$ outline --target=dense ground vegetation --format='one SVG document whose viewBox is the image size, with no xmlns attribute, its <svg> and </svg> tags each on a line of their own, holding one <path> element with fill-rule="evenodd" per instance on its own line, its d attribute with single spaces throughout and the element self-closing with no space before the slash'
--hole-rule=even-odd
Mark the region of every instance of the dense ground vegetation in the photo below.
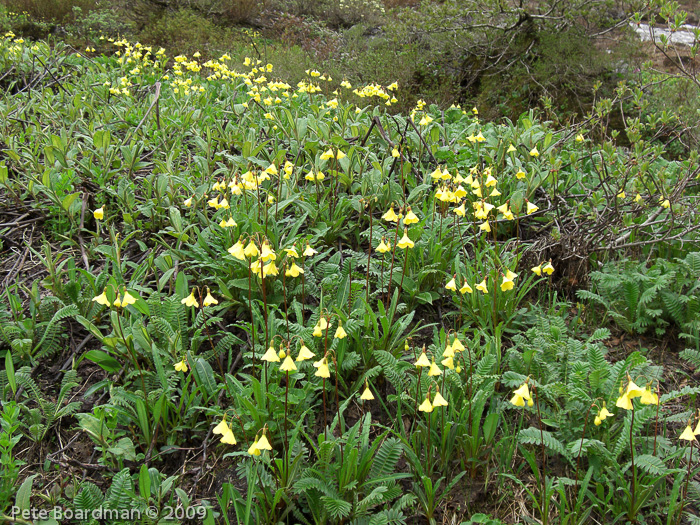
<svg viewBox="0 0 700 525">
<path fill-rule="evenodd" d="M 700 500 L 698 473 L 700 330 L 699 162 L 688 105 L 666 110 L 652 91 L 662 84 L 679 93 L 698 85 L 693 53 L 659 43 L 658 52 L 675 59 L 676 77 L 648 68 L 606 93 L 597 84 L 575 123 L 562 118 L 551 98 L 513 118 L 485 119 L 480 104 L 428 104 L 408 78 L 366 77 L 373 56 L 396 62 L 385 48 L 345 74 L 336 61 L 276 64 L 263 58 L 273 43 L 250 31 L 228 52 L 226 33 L 207 32 L 208 44 L 187 38 L 215 25 L 201 10 L 237 23 L 258 20 L 260 4 L 240 1 L 228 12 L 204 3 L 155 13 L 150 3 L 128 5 L 144 24 L 130 28 L 181 53 L 109 33 L 124 22 L 86 2 L 80 9 L 51 2 L 65 27 L 35 13 L 4 13 L 0 52 L 0 276 L 3 280 L 0 301 L 0 517 L 10 522 L 29 523 L 43 510 L 45 523 L 438 523 L 696 523 Z M 356 15 L 382 18 L 389 6 L 365 3 L 361 10 L 338 3 L 318 32 L 364 30 Z M 447 22 L 481 23 L 455 18 L 455 2 L 398 5 L 400 21 L 432 13 L 445 36 Z M 315 3 L 298 1 L 276 15 L 312 24 Z M 679 26 L 686 20 L 674 6 L 659 6 L 660 19 Z M 446 49 L 433 40 L 413 52 L 444 58 Z M 29 32 L 71 28 L 63 38 L 18 34 L 21 27 Z M 545 79 L 558 65 L 538 64 Z M 550 34 L 562 17 L 552 11 Z"/>
</svg>

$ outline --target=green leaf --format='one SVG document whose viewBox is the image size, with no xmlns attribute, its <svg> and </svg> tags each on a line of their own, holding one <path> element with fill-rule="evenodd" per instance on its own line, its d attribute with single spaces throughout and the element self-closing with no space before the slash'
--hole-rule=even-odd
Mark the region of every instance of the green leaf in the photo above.
<svg viewBox="0 0 700 525">
<path fill-rule="evenodd" d="M 32 490 L 33 481 L 38 475 L 37 473 L 26 478 L 18 490 L 16 495 L 15 502 L 15 506 L 21 510 L 28 510 L 30 507 L 30 501 Z"/>
</svg>

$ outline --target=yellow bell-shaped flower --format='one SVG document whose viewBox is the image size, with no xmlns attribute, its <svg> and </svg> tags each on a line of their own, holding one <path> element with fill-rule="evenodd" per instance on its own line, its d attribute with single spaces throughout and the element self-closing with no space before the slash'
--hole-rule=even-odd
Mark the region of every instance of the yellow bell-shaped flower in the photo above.
<svg viewBox="0 0 700 525">
<path fill-rule="evenodd" d="M 177 371 L 181 371 L 185 374 L 188 370 L 186 359 L 183 356 L 182 360 L 174 365 L 174 369 Z"/>
<path fill-rule="evenodd" d="M 484 278 L 480 284 L 476 285 L 476 289 L 481 291 L 482 293 L 487 294 L 488 294 L 488 290 L 486 280 L 486 278 Z"/>
<path fill-rule="evenodd" d="M 296 360 L 297 362 L 301 362 L 312 358 L 316 356 L 315 355 L 305 344 L 304 346 L 303 342 Z"/>
<path fill-rule="evenodd" d="M 433 404 L 430 402 L 429 393 L 423 402 L 419 407 L 418 410 L 424 412 L 429 413 L 433 411 Z"/>
<path fill-rule="evenodd" d="M 280 362 L 280 358 L 272 345 L 272 343 L 264 355 L 261 358 L 261 360 L 269 362 Z"/>
<path fill-rule="evenodd" d="M 244 247 L 242 243 L 239 239 L 237 242 L 228 249 L 228 253 L 232 255 L 235 259 L 245 260 Z"/>
<path fill-rule="evenodd" d="M 430 367 L 431 363 L 428 359 L 426 353 L 423 351 L 420 356 L 415 363 L 414 363 L 416 367 Z"/>
<path fill-rule="evenodd" d="M 389 222 L 396 222 L 399 220 L 399 216 L 394 212 L 393 204 L 390 208 L 382 217 L 383 219 Z"/>
<path fill-rule="evenodd" d="M 291 267 L 290 267 L 285 271 L 285 275 L 288 276 L 293 277 L 295 278 L 304 273 L 304 270 L 295 263 L 293 263 Z"/>
<path fill-rule="evenodd" d="M 452 291 L 456 291 L 457 290 L 456 286 L 455 277 L 454 277 L 445 285 L 445 289 Z"/>
<path fill-rule="evenodd" d="M 112 305 L 111 304 L 108 299 L 106 293 L 106 289 L 104 289 L 101 295 L 96 296 L 91 300 L 96 302 L 99 304 L 104 305 L 108 307 Z"/>
<path fill-rule="evenodd" d="M 436 393 L 432 403 L 433 408 L 448 406 L 448 403 L 445 398 L 441 395 L 439 391 Z"/>
<path fill-rule="evenodd" d="M 697 441 L 694 434 L 690 424 L 688 424 L 683 432 L 679 437 L 680 440 L 693 441 Z"/>
<path fill-rule="evenodd" d="M 343 339 L 348 336 L 347 335 L 346 331 L 344 330 L 342 326 L 339 321 L 339 324 L 336 330 L 334 337 L 338 339 Z"/>
<path fill-rule="evenodd" d="M 402 249 L 413 248 L 414 246 L 414 242 L 408 237 L 407 230 L 408 229 L 404 228 L 404 234 L 403 236 L 397 244 L 398 247 Z"/>
<path fill-rule="evenodd" d="M 195 307 L 195 308 L 199 307 L 199 304 L 195 297 L 194 292 L 194 290 L 192 290 L 191 294 L 187 297 L 181 300 L 181 303 L 184 304 L 189 307 Z"/>
<path fill-rule="evenodd" d="M 290 372 L 298 370 L 295 364 L 290 355 L 287 355 L 279 369 L 283 372 Z"/>
<path fill-rule="evenodd" d="M 408 225 L 418 223 L 419 221 L 418 217 L 415 214 L 411 209 L 409 205 L 408 210 L 408 211 L 405 217 L 404 218 L 404 224 Z"/>
<path fill-rule="evenodd" d="M 434 358 L 433 360 L 428 371 L 428 376 L 439 376 L 443 373 L 435 362 Z"/>
</svg>

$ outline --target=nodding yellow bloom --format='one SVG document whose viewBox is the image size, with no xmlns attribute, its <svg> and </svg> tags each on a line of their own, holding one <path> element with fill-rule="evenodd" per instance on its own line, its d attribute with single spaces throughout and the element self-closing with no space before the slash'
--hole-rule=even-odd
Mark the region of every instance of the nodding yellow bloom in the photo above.
<svg viewBox="0 0 700 525">
<path fill-rule="evenodd" d="M 465 205 L 465 204 L 463 201 L 460 206 L 454 209 L 453 212 L 460 217 L 464 217 L 466 212 Z"/>
<path fill-rule="evenodd" d="M 277 175 L 278 173 L 278 171 L 275 165 L 273 164 L 271 164 L 264 170 L 266 174 L 273 175 Z"/>
<path fill-rule="evenodd" d="M 220 223 L 219 224 L 220 227 L 224 228 L 237 226 L 237 224 L 231 216 L 228 220 L 222 219 Z"/>
<path fill-rule="evenodd" d="M 627 196 L 626 195 L 624 191 L 625 190 L 621 191 L 617 194 L 617 198 L 622 199 L 623 199 Z"/>
<path fill-rule="evenodd" d="M 212 430 L 213 434 L 226 434 L 226 433 L 231 431 L 231 430 L 227 423 L 225 415 L 224 417 L 220 423 Z"/>
<path fill-rule="evenodd" d="M 659 403 L 658 395 L 652 391 L 650 386 L 646 386 L 648 387 L 644 390 L 640 399 L 641 404 L 648 405 L 658 405 Z"/>
<path fill-rule="evenodd" d="M 527 203 L 526 212 L 527 214 L 531 214 L 535 212 L 539 209 L 538 206 L 535 205 L 528 201 Z"/>
<path fill-rule="evenodd" d="M 541 276 L 542 274 L 542 269 L 541 264 L 537 266 L 531 268 L 531 271 L 535 273 L 537 276 Z"/>
<path fill-rule="evenodd" d="M 430 367 L 431 363 L 428 359 L 425 351 L 423 351 L 420 356 L 415 363 L 416 368 L 417 367 Z"/>
<path fill-rule="evenodd" d="M 524 178 L 525 178 L 526 175 L 527 174 L 520 169 L 519 169 L 517 173 L 515 174 L 516 178 L 520 180 Z"/>
<path fill-rule="evenodd" d="M 203 305 L 206 306 L 214 305 L 218 304 L 218 300 L 217 300 L 212 296 L 208 287 L 207 288 L 207 294 L 203 302 Z"/>
<path fill-rule="evenodd" d="M 577 134 L 576 139 L 575 137 L 576 142 L 580 142 L 584 141 L 584 137 L 581 133 Z"/>
<path fill-rule="evenodd" d="M 454 369 L 454 364 L 452 355 L 444 358 L 441 362 L 441 364 L 447 368 L 452 369 Z"/>
<path fill-rule="evenodd" d="M 508 269 L 506 272 L 505 276 L 509 279 L 513 280 L 518 277 L 518 274 L 515 273 Z"/>
<path fill-rule="evenodd" d="M 270 248 L 269 244 L 266 239 L 262 244 L 261 253 L 260 255 L 263 262 L 272 261 L 276 260 L 276 255 L 274 251 Z"/>
<path fill-rule="evenodd" d="M 512 145 L 514 144 L 510 144 L 507 150 L 507 154 L 508 153 L 516 152 L 516 148 Z"/>
<path fill-rule="evenodd" d="M 397 148 L 393 148 L 391 153 L 392 157 L 397 158 L 401 155 L 400 154 Z"/>
<path fill-rule="evenodd" d="M 526 400 L 530 400 L 531 396 L 527 382 L 524 382 L 519 388 L 514 391 L 514 394 L 519 396 Z"/>
<path fill-rule="evenodd" d="M 255 440 L 249 448 L 248 450 L 248 454 L 255 456 L 259 456 L 261 455 L 261 451 L 258 447 L 258 440 Z"/>
<path fill-rule="evenodd" d="M 452 346 L 452 350 L 455 352 L 461 352 L 465 350 L 465 348 L 461 341 L 457 338 L 455 336 L 455 340 L 453 342 Z"/>
<path fill-rule="evenodd" d="M 694 434 L 690 424 L 688 424 L 683 432 L 679 437 L 680 440 L 693 441 L 697 441 Z"/>
<path fill-rule="evenodd" d="M 488 291 L 486 280 L 486 278 L 484 278 L 480 284 L 476 285 L 476 289 L 481 291 L 482 293 L 486 294 L 490 293 Z"/>
<path fill-rule="evenodd" d="M 517 394 L 514 394 L 510 401 L 512 404 L 518 407 L 523 407 L 525 406 L 525 402 L 523 397 Z"/>
<path fill-rule="evenodd" d="M 99 304 L 104 305 L 108 307 L 112 306 L 111 305 L 106 295 L 106 289 L 104 289 L 101 295 L 96 296 L 91 300 L 96 302 Z"/>
<path fill-rule="evenodd" d="M 642 199 L 641 195 L 638 193 L 635 198 L 634 200 L 637 204 L 638 203 L 643 200 Z"/>
<path fill-rule="evenodd" d="M 426 115 L 424 116 L 423 116 L 419 122 L 419 125 L 423 126 L 427 126 L 428 124 L 432 122 L 433 119 L 430 116 Z"/>
<path fill-rule="evenodd" d="M 451 291 L 455 291 L 457 290 L 456 286 L 455 277 L 453 277 L 445 286 L 445 288 Z"/>
<path fill-rule="evenodd" d="M 403 220 L 404 224 L 408 225 L 418 223 L 419 221 L 418 217 L 415 214 L 412 210 L 410 206 L 409 205 L 408 210 L 408 211 L 406 215 Z"/>
<path fill-rule="evenodd" d="M 104 216 L 104 207 L 101 207 L 93 211 L 93 215 L 96 220 L 103 220 Z"/>
<path fill-rule="evenodd" d="M 288 160 L 286 160 L 284 166 L 284 173 L 285 173 L 284 177 L 285 179 L 289 179 L 292 173 L 294 168 L 294 164 Z"/>
<path fill-rule="evenodd" d="M 662 201 L 661 205 L 662 207 L 667 209 L 670 207 L 670 203 L 669 199 L 666 199 Z"/>
<path fill-rule="evenodd" d="M 244 250 L 244 253 L 246 257 L 255 257 L 259 255 L 259 251 L 252 239 L 250 239 L 248 244 Z"/>
<path fill-rule="evenodd" d="M 595 418 L 594 423 L 597 427 L 598 426 L 608 417 L 610 417 L 614 415 L 615 414 L 613 414 L 607 410 L 605 402 L 603 402 L 603 406 L 598 413 Z"/>
<path fill-rule="evenodd" d="M 413 248 L 414 246 L 414 242 L 408 237 L 407 230 L 408 229 L 404 228 L 404 234 L 403 236 L 397 244 L 398 247 L 402 249 Z"/>
<path fill-rule="evenodd" d="M 503 276 L 503 278 L 502 282 L 500 286 L 502 291 L 508 291 L 513 289 L 514 285 L 513 280 L 508 278 L 507 276 Z"/>
<path fill-rule="evenodd" d="M 270 261 L 270 262 L 263 266 L 262 270 L 263 278 L 268 276 L 269 275 L 275 276 L 279 274 L 278 269 L 276 265 L 273 261 Z"/>
<path fill-rule="evenodd" d="M 495 178 L 490 174 L 489 174 L 484 184 L 487 187 L 491 187 L 496 186 L 497 182 L 497 179 Z"/>
<path fill-rule="evenodd" d="M 316 356 L 315 355 L 309 348 L 305 346 L 303 342 L 296 360 L 297 362 L 301 362 L 312 358 Z"/>
<path fill-rule="evenodd" d="M 626 395 L 631 399 L 642 396 L 644 392 L 641 388 L 634 383 L 628 374 L 628 383 L 625 391 L 625 395 Z"/>
<path fill-rule="evenodd" d="M 382 239 L 378 247 L 377 248 L 377 252 L 381 253 L 385 253 L 391 250 L 390 243 L 386 241 L 385 237 L 382 237 Z"/>
<path fill-rule="evenodd" d="M 191 207 L 193 199 L 193 197 L 190 197 L 184 201 L 184 205 L 187 207 Z"/>
<path fill-rule="evenodd" d="M 280 358 L 274 348 L 271 344 L 264 355 L 261 358 L 261 360 L 269 362 L 280 362 Z"/>
<path fill-rule="evenodd" d="M 218 200 L 218 195 L 214 198 L 209 200 L 208 203 L 209 206 L 218 209 L 220 206 Z"/>
<path fill-rule="evenodd" d="M 428 372 L 428 376 L 439 376 L 443 373 L 442 372 L 439 368 L 435 362 L 435 361 L 434 357 L 433 359 Z"/>
<path fill-rule="evenodd" d="M 290 355 L 287 355 L 279 369 L 284 372 L 289 372 L 298 370 L 292 359 Z"/>
<path fill-rule="evenodd" d="M 616 403 L 616 407 L 621 408 L 627 410 L 631 410 L 633 409 L 633 405 L 630 398 L 627 394 L 623 394 L 617 399 Z"/>
<path fill-rule="evenodd" d="M 293 263 L 291 267 L 290 267 L 285 271 L 285 275 L 288 276 L 294 277 L 298 277 L 299 275 L 304 273 L 304 270 L 295 263 Z"/>
<path fill-rule="evenodd" d="M 322 331 L 327 329 L 328 327 L 328 323 L 325 317 L 321 316 L 318 321 L 314 328 L 313 336 L 318 337 L 322 337 L 323 335 Z"/>
<path fill-rule="evenodd" d="M 185 374 L 188 370 L 186 360 L 183 356 L 182 360 L 174 365 L 174 369 L 177 371 L 181 371 Z"/>
<path fill-rule="evenodd" d="M 199 307 L 199 304 L 195 297 L 194 292 L 194 290 L 192 290 L 191 294 L 187 297 L 181 300 L 181 303 L 184 304 L 189 307 L 195 307 L 195 308 Z"/>
<path fill-rule="evenodd" d="M 328 150 L 319 156 L 321 160 L 326 160 L 330 159 L 334 157 L 333 150 L 331 149 Z"/>
<path fill-rule="evenodd" d="M 485 232 L 491 232 L 491 228 L 488 221 L 484 221 L 479 227 L 479 229 Z"/>
<path fill-rule="evenodd" d="M 224 433 L 220 440 L 220 442 L 225 444 L 236 445 L 237 442 L 233 433 L 230 429 L 228 431 Z"/>
<path fill-rule="evenodd" d="M 374 400 L 375 398 L 370 389 L 368 385 L 367 380 L 365 384 L 365 389 L 360 397 L 361 400 L 368 401 Z"/>
<path fill-rule="evenodd" d="M 475 136 L 476 142 L 480 143 L 485 141 L 486 140 L 481 131 L 480 131 L 476 137 Z"/>
<path fill-rule="evenodd" d="M 294 258 L 299 258 L 299 255 L 297 251 L 295 246 L 290 247 L 292 248 L 285 248 L 284 250 L 288 255 L 289 257 Z"/>
<path fill-rule="evenodd" d="M 425 399 L 421 405 L 419 406 L 418 410 L 421 411 L 429 413 L 433 411 L 433 405 L 430 400 L 429 393 L 428 393 Z"/>
<path fill-rule="evenodd" d="M 339 321 L 339 324 L 336 330 L 334 338 L 341 339 L 347 337 L 347 334 L 340 323 Z"/>
<path fill-rule="evenodd" d="M 547 274 L 551 276 L 554 271 L 554 268 L 551 263 L 551 261 L 549 261 L 542 267 L 542 271 Z"/>
<path fill-rule="evenodd" d="M 239 239 L 236 243 L 229 248 L 228 251 L 234 258 L 241 260 L 245 259 L 244 247 L 242 243 Z"/>
<path fill-rule="evenodd" d="M 308 256 L 312 256 L 318 253 L 315 249 L 312 248 L 308 242 L 307 241 L 307 245 L 302 255 L 306 257 Z"/>
<path fill-rule="evenodd" d="M 393 203 L 390 208 L 382 217 L 385 220 L 391 222 L 396 222 L 399 220 L 399 216 L 394 212 Z"/>
<path fill-rule="evenodd" d="M 314 364 L 315 367 L 317 363 L 320 363 L 315 374 L 316 377 L 326 378 L 330 378 L 330 373 L 327 361 L 325 357 L 320 361 Z"/>
<path fill-rule="evenodd" d="M 529 153 L 531 157 L 539 157 L 540 154 L 536 146 L 535 146 Z"/>
<path fill-rule="evenodd" d="M 441 395 L 439 391 L 437 391 L 433 400 L 432 405 L 434 408 L 448 406 L 448 403 L 445 398 Z"/>
</svg>

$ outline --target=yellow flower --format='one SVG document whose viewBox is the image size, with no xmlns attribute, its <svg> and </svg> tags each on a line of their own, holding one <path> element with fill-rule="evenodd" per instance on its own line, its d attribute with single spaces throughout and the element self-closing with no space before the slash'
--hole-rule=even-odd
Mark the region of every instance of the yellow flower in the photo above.
<svg viewBox="0 0 700 525">
<path fill-rule="evenodd" d="M 430 116 L 426 115 L 424 116 L 423 116 L 419 122 L 419 125 L 423 126 L 427 126 L 433 120 Z"/>
<path fill-rule="evenodd" d="M 326 378 L 330 378 L 330 373 L 329 368 L 327 362 L 328 361 L 324 358 L 319 366 L 317 367 L 318 369 L 315 374 L 316 377 Z"/>
<path fill-rule="evenodd" d="M 453 210 L 454 213 L 460 217 L 464 217 L 466 212 L 465 205 L 465 204 L 463 201 L 462 204 L 458 207 Z"/>
<path fill-rule="evenodd" d="M 659 403 L 658 395 L 652 391 L 650 386 L 647 387 L 642 394 L 640 400 L 641 404 L 648 405 L 658 405 Z"/>
<path fill-rule="evenodd" d="M 116 299 L 114 305 L 118 307 L 125 307 L 136 302 L 136 298 L 133 297 L 126 289 L 122 298 L 120 302 L 118 298 Z"/>
<path fill-rule="evenodd" d="M 340 323 L 339 324 L 336 330 L 334 338 L 341 339 L 347 337 L 347 334 Z"/>
<path fill-rule="evenodd" d="M 516 152 L 516 148 L 512 145 L 514 144 L 510 144 L 507 150 L 507 153 Z"/>
<path fill-rule="evenodd" d="M 264 355 L 261 358 L 261 360 L 269 362 L 280 362 L 280 358 L 272 345 L 272 343 Z"/>
<path fill-rule="evenodd" d="M 186 361 L 184 357 L 183 356 L 182 360 L 174 365 L 174 369 L 177 371 L 181 371 L 185 373 L 189 370 L 188 369 Z"/>
<path fill-rule="evenodd" d="M 184 201 L 184 205 L 187 207 L 191 207 L 192 203 L 193 197 L 190 197 Z"/>
<path fill-rule="evenodd" d="M 419 407 L 418 410 L 421 411 L 429 413 L 433 411 L 433 406 L 431 402 L 428 394 L 423 402 Z"/>
<path fill-rule="evenodd" d="M 199 307 L 199 304 L 195 297 L 194 292 L 194 290 L 192 290 L 191 294 L 187 297 L 181 300 L 181 303 L 184 304 L 189 307 Z"/>
<path fill-rule="evenodd" d="M 627 196 L 626 195 L 624 191 L 625 190 L 621 191 L 617 194 L 617 198 L 622 199 L 623 199 Z"/>
<path fill-rule="evenodd" d="M 269 244 L 266 239 L 262 244 L 261 252 L 260 256 L 264 263 L 270 260 L 276 260 L 276 255 L 274 251 L 270 248 Z"/>
<path fill-rule="evenodd" d="M 111 305 L 106 295 L 106 289 L 104 289 L 101 295 L 96 296 L 91 300 L 96 302 L 99 304 L 104 305 L 108 307 Z"/>
<path fill-rule="evenodd" d="M 457 288 L 456 287 L 455 277 L 453 277 L 445 286 L 445 288 L 451 291 L 456 291 Z"/>
<path fill-rule="evenodd" d="M 294 277 L 298 277 L 299 275 L 304 273 L 304 270 L 295 263 L 293 263 L 291 267 L 286 270 L 285 275 L 288 276 Z"/>
<path fill-rule="evenodd" d="M 380 253 L 385 253 L 391 250 L 390 245 L 390 243 L 386 242 L 385 243 L 386 239 L 383 236 L 379 246 L 377 247 L 377 251 Z"/>
<path fill-rule="evenodd" d="M 220 423 L 212 430 L 213 434 L 226 434 L 227 432 L 231 432 L 231 430 L 227 423 L 225 415 L 224 417 Z"/>
<path fill-rule="evenodd" d="M 397 158 L 401 155 L 400 154 L 397 148 L 393 148 L 391 153 L 392 157 Z"/>
<path fill-rule="evenodd" d="M 488 290 L 486 282 L 486 278 L 484 278 L 480 284 L 476 285 L 476 289 L 481 291 L 485 294 L 488 294 Z"/>
<path fill-rule="evenodd" d="M 327 151 L 320 155 L 320 159 L 323 160 L 327 160 L 333 158 L 334 156 L 332 149 L 327 150 Z"/>
<path fill-rule="evenodd" d="M 482 133 L 481 134 L 481 130 L 476 137 L 476 142 L 478 142 L 480 143 L 485 141 L 486 140 Z"/>
<path fill-rule="evenodd" d="M 370 401 L 375 399 L 369 387 L 367 382 L 366 381 L 365 388 L 360 398 L 361 399 L 365 401 Z"/>
<path fill-rule="evenodd" d="M 519 388 L 514 391 L 514 394 L 519 396 L 523 398 L 525 400 L 531 400 L 531 396 L 527 382 L 524 382 Z"/>
<path fill-rule="evenodd" d="M 284 372 L 289 372 L 298 370 L 292 359 L 290 355 L 287 355 L 284 361 L 280 367 L 280 370 Z"/>
<path fill-rule="evenodd" d="M 439 376 L 443 373 L 442 372 L 439 368 L 435 362 L 434 357 L 433 359 L 428 372 L 428 376 Z"/>
<path fill-rule="evenodd" d="M 527 202 L 527 208 L 526 210 L 527 214 L 531 214 L 537 211 L 539 208 L 535 205 L 530 202 Z"/>
<path fill-rule="evenodd" d="M 661 204 L 662 207 L 668 209 L 670 207 L 670 203 L 669 199 L 665 199 Z"/>
<path fill-rule="evenodd" d="M 432 403 L 433 408 L 448 406 L 448 403 L 445 398 L 441 395 L 439 391 L 436 393 Z"/>
<path fill-rule="evenodd" d="M 600 426 L 602 422 L 601 418 L 597 415 L 596 415 L 594 419 L 594 423 L 596 426 Z"/>
<path fill-rule="evenodd" d="M 484 184 L 487 187 L 491 187 L 496 186 L 497 182 L 497 179 L 495 178 L 490 174 L 489 174 Z"/>
<path fill-rule="evenodd" d="M 258 440 L 255 440 L 249 448 L 248 450 L 248 454 L 255 456 L 259 456 L 261 455 L 261 451 L 258 447 Z"/>
<path fill-rule="evenodd" d="M 446 356 L 441 362 L 441 364 L 445 367 L 450 369 L 454 369 L 453 357 L 451 356 Z"/>
<path fill-rule="evenodd" d="M 455 352 L 461 352 L 465 350 L 465 348 L 461 341 L 457 338 L 456 337 L 452 345 L 452 350 Z"/>
<path fill-rule="evenodd" d="M 616 403 L 616 407 L 621 408 L 626 410 L 630 410 L 633 409 L 633 405 L 630 398 L 627 394 L 623 394 L 617 399 Z"/>
<path fill-rule="evenodd" d="M 262 268 L 263 278 L 268 276 L 269 275 L 275 276 L 279 274 L 278 269 L 276 265 L 273 261 L 271 261 Z"/>
<path fill-rule="evenodd" d="M 294 258 L 299 258 L 299 255 L 297 251 L 295 246 L 290 247 L 292 248 L 285 248 L 284 250 L 288 255 L 289 257 Z"/>
<path fill-rule="evenodd" d="M 404 219 L 404 224 L 408 225 L 412 224 L 420 222 L 419 221 L 418 217 L 412 211 L 410 206 L 409 205 L 408 210 L 408 211 Z"/>
<path fill-rule="evenodd" d="M 385 220 L 391 222 L 397 222 L 399 218 L 399 217 L 394 211 L 393 205 L 391 205 L 390 210 L 389 210 L 381 217 Z"/>
<path fill-rule="evenodd" d="M 241 241 L 239 240 L 227 250 L 230 254 L 234 257 L 240 260 L 244 260 L 245 258 L 244 247 Z"/>
<path fill-rule="evenodd" d="M 316 355 L 307 347 L 302 343 L 302 345 L 299 352 L 298 356 L 296 360 L 297 362 L 301 362 L 312 358 Z"/>
<path fill-rule="evenodd" d="M 413 248 L 414 246 L 414 242 L 408 237 L 406 228 L 404 228 L 404 234 L 403 236 L 397 244 L 398 247 L 402 249 Z"/>
<path fill-rule="evenodd" d="M 310 246 L 308 242 L 307 241 L 307 245 L 302 255 L 306 257 L 308 256 L 312 256 L 318 253 L 317 251 Z"/>
<path fill-rule="evenodd" d="M 634 200 L 637 204 L 638 203 L 643 200 L 642 199 L 641 195 L 638 193 L 635 198 Z"/>
<path fill-rule="evenodd" d="M 535 273 L 537 276 L 541 276 L 542 274 L 542 269 L 541 264 L 537 266 L 531 268 L 531 271 Z"/>
<path fill-rule="evenodd" d="M 503 276 L 503 280 L 500 286 L 502 291 L 508 291 L 513 289 L 514 285 L 513 280 L 508 278 L 507 276 Z"/>
<path fill-rule="evenodd" d="M 214 305 L 218 304 L 218 300 L 215 299 L 211 294 L 209 288 L 207 288 L 207 294 L 203 302 L 203 305 L 206 306 Z"/>
<path fill-rule="evenodd" d="M 237 443 L 234 435 L 232 431 L 230 429 L 226 432 L 225 432 L 220 440 L 221 443 L 227 444 L 234 445 Z"/>
<path fill-rule="evenodd" d="M 244 250 L 244 253 L 246 257 L 254 257 L 258 256 L 259 252 L 257 247 L 253 241 L 254 240 L 250 239 L 248 244 Z"/>
<path fill-rule="evenodd" d="M 313 335 L 313 336 L 318 337 L 322 337 L 323 335 L 322 331 L 327 329 L 328 325 L 327 321 L 325 317 L 321 316 L 318 321 L 314 328 Z"/>
<path fill-rule="evenodd" d="M 425 352 L 426 351 L 423 351 L 418 359 L 415 363 L 416 368 L 417 367 L 430 367 L 431 365 L 430 361 L 429 361 Z"/>
<path fill-rule="evenodd" d="M 94 210 L 93 215 L 96 220 L 103 220 L 104 216 L 104 207 L 97 208 L 99 209 Z"/>
<path fill-rule="evenodd" d="M 576 142 L 580 142 L 584 141 L 584 137 L 581 133 L 577 134 L 576 139 L 575 137 Z"/>
<path fill-rule="evenodd" d="M 489 233 L 487 232 L 491 232 L 491 228 L 488 222 L 489 221 L 484 221 L 479 227 L 480 230 Z"/>
<path fill-rule="evenodd" d="M 554 272 L 554 268 L 551 263 L 551 262 L 552 261 L 548 262 L 542 267 L 542 271 L 547 274 L 550 275 Z"/>
<path fill-rule="evenodd" d="M 523 407 L 525 406 L 525 402 L 522 396 L 518 395 L 519 394 L 514 394 L 510 401 L 512 404 L 518 407 Z"/>
<path fill-rule="evenodd" d="M 540 154 L 537 148 L 538 147 L 534 147 L 529 153 L 531 157 L 539 157 Z"/>
<path fill-rule="evenodd" d="M 688 424 L 683 432 L 679 437 L 680 440 L 693 441 L 697 441 L 690 425 L 691 424 Z"/>
<path fill-rule="evenodd" d="M 527 174 L 520 169 L 519 169 L 517 173 L 515 174 L 516 178 L 520 180 L 524 178 L 525 178 L 526 175 Z"/>
</svg>

